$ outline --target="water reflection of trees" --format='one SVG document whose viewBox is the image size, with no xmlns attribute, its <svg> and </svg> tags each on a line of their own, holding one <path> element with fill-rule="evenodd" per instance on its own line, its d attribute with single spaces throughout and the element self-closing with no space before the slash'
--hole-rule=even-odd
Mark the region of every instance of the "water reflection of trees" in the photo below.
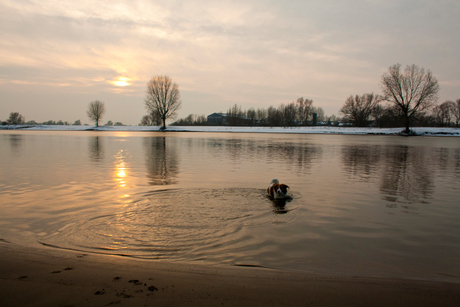
<svg viewBox="0 0 460 307">
<path fill-rule="evenodd" d="M 380 146 L 358 145 L 353 146 L 344 146 L 342 149 L 342 161 L 344 166 L 345 172 L 353 176 L 368 177 L 372 173 L 378 170 L 381 158 L 381 150 Z"/>
<path fill-rule="evenodd" d="M 385 147 L 384 153 L 385 161 L 383 168 L 381 187 L 381 193 L 385 200 L 392 202 L 412 203 L 417 202 L 422 203 L 427 202 L 433 192 L 434 187 L 433 178 L 433 171 L 429 162 L 432 158 L 428 150 L 422 147 L 395 146 Z M 392 207 L 392 205 L 387 206 Z"/>
<path fill-rule="evenodd" d="M 345 146 L 342 150 L 342 162 L 346 173 L 362 178 L 377 178 L 380 182 L 380 191 L 382 198 L 388 202 L 388 207 L 397 207 L 399 202 L 406 205 L 412 203 L 423 203 L 428 201 L 433 192 L 434 186 L 433 172 L 431 160 L 433 159 L 432 154 L 429 150 L 423 147 L 395 146 L 367 145 L 357 145 L 355 146 Z"/>
<path fill-rule="evenodd" d="M 454 155 L 454 164 L 455 176 L 456 178 L 460 178 L 460 149 L 456 149 Z"/>
<path fill-rule="evenodd" d="M 323 152 L 323 148 L 312 144 L 307 144 L 299 142 L 286 142 L 265 140 L 243 139 L 209 139 L 207 145 L 214 157 L 222 158 L 227 158 L 234 162 L 265 161 L 268 163 L 276 163 L 286 165 L 294 165 L 296 172 L 302 173 L 309 170 L 315 159 L 319 159 Z"/>
<path fill-rule="evenodd" d="M 12 151 L 16 154 L 20 152 L 22 147 L 23 141 L 23 135 L 14 134 L 10 134 L 12 135 L 9 135 L 10 147 Z"/>
<path fill-rule="evenodd" d="M 315 160 L 320 159 L 324 150 L 320 147 L 310 144 L 300 143 L 291 143 L 278 143 L 270 144 L 266 147 L 265 152 L 267 156 L 267 163 L 277 163 L 280 161 L 282 161 L 289 165 L 290 164 L 296 167 L 295 168 L 296 172 L 301 173 L 308 172 Z"/>
<path fill-rule="evenodd" d="M 166 185 L 173 184 L 177 182 L 176 178 L 179 172 L 178 157 L 174 144 L 167 145 L 176 139 L 168 139 L 165 137 L 149 137 L 144 139 L 144 143 L 146 154 L 146 161 L 148 177 L 150 179 L 149 184 L 154 185 Z"/>
<path fill-rule="evenodd" d="M 104 157 L 104 150 L 101 139 L 97 136 L 93 137 L 89 137 L 89 153 L 90 157 L 93 161 L 97 162 L 103 159 Z"/>
</svg>

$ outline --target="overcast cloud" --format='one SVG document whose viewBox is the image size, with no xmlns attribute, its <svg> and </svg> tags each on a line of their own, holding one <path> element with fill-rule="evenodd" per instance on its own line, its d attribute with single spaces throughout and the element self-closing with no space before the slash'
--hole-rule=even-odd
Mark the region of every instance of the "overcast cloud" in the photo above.
<svg viewBox="0 0 460 307">
<path fill-rule="evenodd" d="M 191 113 L 207 115 L 214 112 L 225 111 L 236 102 L 245 109 L 274 106 L 294 101 L 299 97 L 310 98 L 329 115 L 336 114 L 348 96 L 371 92 L 380 93 L 380 76 L 393 64 L 416 64 L 432 71 L 441 84 L 440 101 L 460 99 L 460 1 L 383 1 L 376 0 L 338 1 L 94 1 L 0 0 L 0 120 L 6 120 L 10 112 L 18 111 L 31 121 L 60 120 L 72 122 L 78 119 L 88 123 L 86 109 L 89 102 L 97 99 L 106 102 L 107 113 L 102 122 L 109 120 L 136 125 L 146 112 L 143 101 L 147 82 L 152 76 L 167 74 L 180 86 L 183 104 L 178 116 L 184 117 Z"/>
</svg>

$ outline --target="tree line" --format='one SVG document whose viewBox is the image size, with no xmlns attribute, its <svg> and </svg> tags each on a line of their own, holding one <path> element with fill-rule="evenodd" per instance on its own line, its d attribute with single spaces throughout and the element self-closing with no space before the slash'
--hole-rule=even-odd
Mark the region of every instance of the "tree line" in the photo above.
<svg viewBox="0 0 460 307">
<path fill-rule="evenodd" d="M 302 97 L 289 104 L 282 104 L 277 108 L 271 106 L 267 109 L 255 109 L 244 110 L 236 104 L 225 113 L 221 113 L 225 118 L 225 124 L 232 126 L 246 125 L 251 126 L 259 125 L 266 126 L 305 126 L 316 124 L 315 119 L 320 123 L 330 125 L 342 123 L 360 127 L 372 126 L 383 127 L 405 127 L 404 133 L 410 133 L 410 127 L 414 125 L 424 126 L 459 127 L 460 117 L 460 98 L 454 102 L 449 100 L 438 105 L 437 100 L 440 87 L 437 80 L 430 71 L 415 65 L 409 65 L 402 71 L 400 63 L 390 67 L 381 77 L 381 87 L 383 95 L 368 93 L 361 95 L 349 95 L 338 113 L 344 117 L 325 116 L 322 108 L 312 106 L 313 101 Z M 203 116 L 189 115 L 186 119 L 182 119 L 172 124 L 181 125 L 197 125 L 203 123 Z M 314 119 L 312 118 L 314 114 L 318 116 Z"/>
<path fill-rule="evenodd" d="M 287 104 L 282 104 L 277 107 L 271 106 L 267 108 L 259 108 L 257 109 L 251 108 L 244 111 L 240 105 L 236 104 L 229 108 L 226 113 L 217 113 L 222 115 L 222 121 L 214 124 L 220 125 L 224 124 L 230 126 L 308 126 L 314 124 L 313 114 L 317 114 L 315 118 L 319 123 L 326 119 L 323 108 L 313 106 L 313 100 L 300 97 L 294 102 Z M 184 119 L 180 119 L 171 125 L 208 125 L 206 116 L 202 115 L 199 116 L 191 114 Z"/>
<path fill-rule="evenodd" d="M 390 67 L 381 77 L 381 87 L 383 95 L 368 93 L 361 95 L 350 95 L 345 101 L 339 112 L 344 118 L 333 116 L 327 117 L 321 107 L 313 106 L 313 100 L 300 97 L 294 102 L 274 107 L 244 110 L 236 104 L 228 109 L 226 113 L 220 113 L 225 124 L 232 126 L 307 126 L 319 123 L 331 125 L 337 125 L 340 121 L 361 127 L 370 126 L 387 127 L 404 126 L 404 133 L 410 133 L 410 127 L 415 124 L 422 126 L 460 126 L 460 99 L 454 101 L 446 101 L 441 104 L 437 105 L 438 93 L 440 88 L 437 80 L 430 71 L 415 65 L 408 66 L 402 71 L 400 63 Z M 161 125 L 161 130 L 166 129 L 166 120 L 176 118 L 181 105 L 181 98 L 178 85 L 167 76 L 155 76 L 147 84 L 146 97 L 144 101 L 148 114 L 142 117 L 140 125 L 153 126 Z M 106 110 L 104 102 L 97 100 L 88 104 L 87 115 L 98 126 Z M 207 118 L 203 115 L 190 115 L 177 121 L 172 125 L 204 125 L 209 124 Z M 20 124 L 25 123 L 24 117 L 16 112 L 12 112 L 5 124 Z M 49 121 L 42 124 L 52 124 L 55 122 Z M 61 121 L 55 124 L 67 124 Z M 113 125 L 110 120 L 106 125 Z M 123 125 L 119 121 L 115 125 Z"/>
<path fill-rule="evenodd" d="M 376 126 L 381 128 L 398 127 L 405 126 L 407 122 L 406 116 L 400 107 L 386 103 L 382 96 L 371 94 L 364 94 L 360 96 L 358 95 L 348 97 L 344 105 L 339 112 L 344 115 L 342 121 L 347 122 L 357 127 Z M 409 126 L 440 127 L 460 127 L 460 98 L 455 101 L 448 100 L 438 105 L 435 105 L 430 108 L 412 115 L 409 120 Z"/>
<path fill-rule="evenodd" d="M 405 126 L 404 133 L 410 133 L 410 127 L 415 124 L 421 126 L 459 126 L 460 116 L 460 98 L 455 102 L 448 100 L 438 105 L 437 101 L 440 88 L 437 80 L 433 75 L 431 71 L 426 71 L 422 68 L 416 65 L 409 65 L 402 71 L 400 63 L 389 67 L 388 71 L 381 76 L 381 87 L 383 95 L 366 94 L 353 96 L 349 96 L 340 110 L 340 113 L 344 115 L 344 119 L 356 126 L 362 127 L 369 126 L 371 119 L 378 127 Z"/>
<path fill-rule="evenodd" d="M 34 120 L 26 121 L 24 116 L 22 115 L 18 112 L 11 112 L 7 120 L 5 121 L 0 121 L 1 125 L 81 125 L 81 121 L 77 120 L 73 123 L 67 122 L 69 121 L 64 121 L 60 120 L 56 121 L 51 120 L 42 122 L 37 122 Z"/>
<path fill-rule="evenodd" d="M 5 121 L 0 123 L 3 125 L 57 125 L 82 125 L 81 121 L 77 120 L 72 124 L 66 121 L 58 120 L 57 122 L 52 120 L 46 121 L 42 123 L 38 123 L 33 120 L 26 122 L 24 116 L 17 112 L 11 112 L 9 118 Z M 87 109 L 87 115 L 91 121 L 95 121 L 96 127 L 99 127 L 99 122 L 102 118 L 106 110 L 105 105 L 102 101 L 96 100 L 97 101 L 90 102 Z M 117 122 L 113 123 L 110 119 L 104 126 L 124 126 L 121 122 Z"/>
</svg>

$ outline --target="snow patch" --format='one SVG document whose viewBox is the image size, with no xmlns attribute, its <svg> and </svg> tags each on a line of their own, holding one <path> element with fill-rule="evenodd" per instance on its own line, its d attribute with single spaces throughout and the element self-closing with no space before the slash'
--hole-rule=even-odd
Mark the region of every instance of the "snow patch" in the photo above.
<svg viewBox="0 0 460 307">
<path fill-rule="evenodd" d="M 164 132 L 212 132 L 245 133 L 286 133 L 309 134 L 353 134 L 362 135 L 366 134 L 379 135 L 400 135 L 404 128 L 372 128 L 319 126 L 309 127 L 240 127 L 218 126 L 168 126 Z M 144 131 L 149 132 L 156 131 L 160 131 L 161 126 L 101 126 L 96 128 L 95 126 L 53 125 L 7 125 L 0 126 L 0 130 L 18 130 L 18 129 L 30 131 L 123 131 Z M 411 129 L 416 135 L 435 136 L 460 136 L 460 128 L 415 127 Z"/>
</svg>

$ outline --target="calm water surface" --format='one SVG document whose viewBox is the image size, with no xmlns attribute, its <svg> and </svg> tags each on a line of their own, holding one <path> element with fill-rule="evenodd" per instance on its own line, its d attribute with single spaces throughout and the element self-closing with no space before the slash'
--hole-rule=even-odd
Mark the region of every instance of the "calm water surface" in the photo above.
<svg viewBox="0 0 460 307">
<path fill-rule="evenodd" d="M 51 132 L 1 131 L 0 136 L 0 241 L 153 259 L 162 259 L 238 265 L 250 265 L 281 269 L 336 274 L 434 279 L 460 280 L 460 137 L 420 137 L 262 134 L 113 132 Z M 265 196 L 265 189 L 273 177 L 290 186 L 294 199 L 286 203 L 276 203 Z"/>
</svg>

